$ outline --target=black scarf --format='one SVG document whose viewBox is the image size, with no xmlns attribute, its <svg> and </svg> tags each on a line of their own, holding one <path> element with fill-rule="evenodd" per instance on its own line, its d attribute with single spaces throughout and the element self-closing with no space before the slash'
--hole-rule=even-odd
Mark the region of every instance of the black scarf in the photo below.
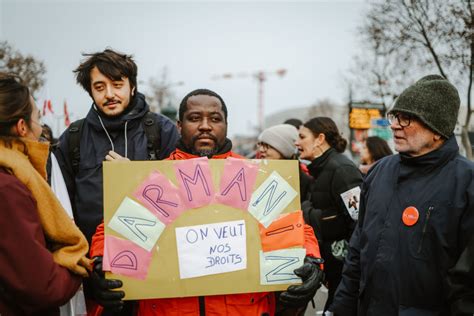
<svg viewBox="0 0 474 316">
<path fill-rule="evenodd" d="M 232 143 L 230 139 L 226 138 L 223 144 L 214 155 L 220 155 L 228 152 L 232 150 Z M 187 147 L 183 142 L 181 138 L 180 138 L 176 146 L 176 148 L 184 152 L 189 153 L 193 153 L 193 150 Z M 207 158 L 211 158 L 213 157 L 209 157 Z"/>
<path fill-rule="evenodd" d="M 459 150 L 455 137 L 453 135 L 439 148 L 426 154 L 421 156 L 413 157 L 403 154 L 399 154 L 401 166 L 400 167 L 399 182 L 407 178 L 414 177 L 431 173 L 435 170 L 444 166 L 449 161 L 453 159 L 458 154 Z"/>
</svg>

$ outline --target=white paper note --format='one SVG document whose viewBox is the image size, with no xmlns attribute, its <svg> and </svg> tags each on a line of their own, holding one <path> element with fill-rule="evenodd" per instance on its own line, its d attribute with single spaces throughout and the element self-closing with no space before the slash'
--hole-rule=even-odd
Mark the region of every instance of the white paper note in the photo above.
<svg viewBox="0 0 474 316">
<path fill-rule="evenodd" d="M 262 285 L 295 283 L 301 283 L 301 279 L 292 272 L 303 265 L 306 254 L 306 250 L 303 248 L 290 248 L 288 249 L 278 250 L 267 252 L 260 251 L 260 279 Z"/>
<path fill-rule="evenodd" d="M 345 192 L 340 195 L 347 210 L 349 214 L 353 220 L 358 220 L 359 209 L 360 199 L 360 194 L 361 190 L 359 186 L 357 186 Z"/>
<path fill-rule="evenodd" d="M 108 227 L 112 229 L 149 252 L 152 248 L 165 228 L 164 224 L 146 208 L 140 204 L 129 198 L 125 197 L 109 223 Z"/>
<path fill-rule="evenodd" d="M 274 170 L 272 173 L 260 186 L 252 195 L 248 210 L 259 222 L 267 228 L 281 213 L 292 201 L 297 196 L 297 192 Z"/>
<path fill-rule="evenodd" d="M 246 269 L 247 258 L 246 249 L 246 228 L 244 220 L 235 221 L 176 228 L 176 237 L 180 276 L 182 279 L 235 271 Z"/>
</svg>

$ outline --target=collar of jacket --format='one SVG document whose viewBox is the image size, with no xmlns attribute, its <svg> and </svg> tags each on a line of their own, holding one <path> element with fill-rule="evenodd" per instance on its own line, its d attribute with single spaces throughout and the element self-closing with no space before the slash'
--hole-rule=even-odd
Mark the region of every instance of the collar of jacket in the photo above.
<svg viewBox="0 0 474 316">
<path fill-rule="evenodd" d="M 6 152 L 14 152 L 21 153 L 19 157 L 26 158 L 36 171 L 40 174 L 43 179 L 47 179 L 46 165 L 49 153 L 49 143 L 36 141 L 25 138 L 21 138 L 18 140 L 13 140 L 11 148 L 12 149 Z M 23 163 L 17 158 L 10 158 L 10 163 Z M 7 149 L 4 144 L 0 141 L 0 152 L 3 148 Z M 5 158 L 7 162 L 9 157 L 14 157 L 12 156 L 7 156 L 5 153 L 1 160 Z M 23 165 L 21 168 L 26 169 Z"/>
<path fill-rule="evenodd" d="M 419 175 L 420 176 L 428 174 L 439 168 L 443 167 L 446 163 L 454 158 L 458 155 L 459 149 L 456 141 L 455 136 L 451 136 L 441 147 L 422 156 L 413 157 L 403 154 L 399 154 L 400 160 L 400 165 L 399 182 L 407 178 Z"/>
<path fill-rule="evenodd" d="M 329 149 L 325 151 L 322 155 L 314 159 L 308 167 L 308 169 L 311 175 L 316 178 L 318 175 L 322 170 L 324 165 L 330 160 L 332 156 L 336 154 L 337 152 L 334 148 L 330 147 Z"/>
<path fill-rule="evenodd" d="M 191 154 L 185 147 L 183 143 L 179 139 L 176 150 L 166 159 L 169 160 L 182 160 L 186 159 L 199 158 L 199 156 Z M 229 157 L 239 158 L 243 158 L 243 157 L 231 151 L 232 146 L 232 142 L 228 139 L 226 139 L 225 143 L 221 150 L 215 155 L 210 158 L 215 159 L 225 159 Z"/>
<path fill-rule="evenodd" d="M 216 154 L 211 157 L 207 157 L 210 159 L 227 153 L 231 151 L 233 145 L 230 139 L 226 138 L 223 145 L 221 147 Z M 181 137 L 175 147 L 181 151 L 193 156 L 194 157 L 198 157 L 197 155 L 191 154 L 192 150 L 189 148 L 183 143 Z"/>
<path fill-rule="evenodd" d="M 122 115 L 111 117 L 105 115 L 101 112 L 95 109 L 96 107 L 94 103 L 86 116 L 86 120 L 95 130 L 102 130 L 102 127 L 98 117 L 99 115 L 107 130 L 110 132 L 120 130 L 118 131 L 123 131 L 126 121 L 129 121 L 127 128 L 129 130 L 135 127 L 135 125 L 140 123 L 141 118 L 149 111 L 149 107 L 145 100 L 145 96 L 141 93 L 137 93 L 131 100 L 129 105 Z"/>
</svg>

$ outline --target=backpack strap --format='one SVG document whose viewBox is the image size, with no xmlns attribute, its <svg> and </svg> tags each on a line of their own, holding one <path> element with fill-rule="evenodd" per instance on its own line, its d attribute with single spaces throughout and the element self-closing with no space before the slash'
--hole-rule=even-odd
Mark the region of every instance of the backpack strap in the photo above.
<svg viewBox="0 0 474 316">
<path fill-rule="evenodd" d="M 161 146 L 161 126 L 158 121 L 157 116 L 155 113 L 149 111 L 142 117 L 142 122 L 147 139 L 147 143 L 148 159 L 151 160 L 158 160 L 159 155 Z"/>
<path fill-rule="evenodd" d="M 142 122 L 147 139 L 148 160 L 158 160 L 161 144 L 161 127 L 158 121 L 155 113 L 149 111 L 142 117 Z M 80 141 L 82 133 L 82 129 L 85 119 L 81 119 L 74 122 L 69 126 L 68 131 L 69 138 L 68 139 L 68 151 L 69 160 L 71 163 L 74 175 L 78 174 L 80 159 Z"/>
<path fill-rule="evenodd" d="M 68 145 L 68 151 L 69 160 L 71 163 L 73 174 L 76 175 L 79 169 L 80 155 L 80 141 L 82 128 L 84 123 L 85 119 L 81 119 L 74 122 L 69 126 L 68 131 L 69 138 Z"/>
</svg>

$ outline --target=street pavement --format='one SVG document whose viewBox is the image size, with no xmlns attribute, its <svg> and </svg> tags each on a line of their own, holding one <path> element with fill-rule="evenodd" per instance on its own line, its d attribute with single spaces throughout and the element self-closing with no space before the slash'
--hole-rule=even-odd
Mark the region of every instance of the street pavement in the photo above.
<svg viewBox="0 0 474 316">
<path fill-rule="evenodd" d="M 327 295 L 327 290 L 323 285 L 317 292 L 315 296 L 314 303 L 315 301 L 315 307 L 314 309 L 311 302 L 310 302 L 307 309 L 305 313 L 305 316 L 309 316 L 322 315 L 322 312 L 326 301 Z"/>
</svg>

